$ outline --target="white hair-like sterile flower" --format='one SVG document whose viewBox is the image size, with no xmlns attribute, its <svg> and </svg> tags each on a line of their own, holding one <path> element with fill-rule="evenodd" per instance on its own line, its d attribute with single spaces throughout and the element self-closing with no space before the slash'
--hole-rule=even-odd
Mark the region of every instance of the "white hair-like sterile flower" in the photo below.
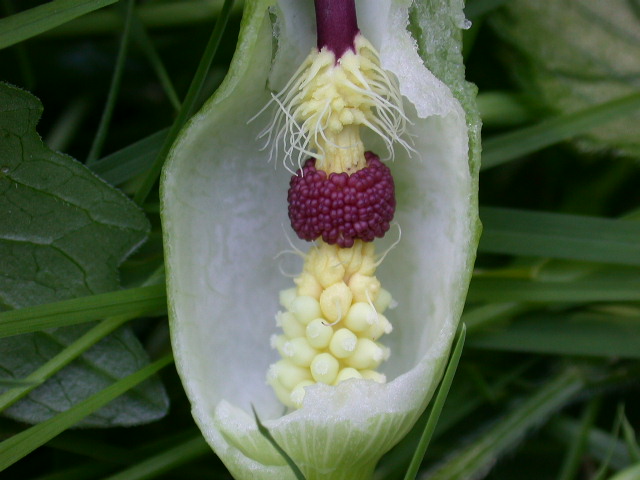
<svg viewBox="0 0 640 480">
<path fill-rule="evenodd" d="M 258 430 L 251 411 L 252 405 L 279 445 L 292 457 L 308 479 L 370 479 L 378 459 L 405 435 L 425 409 L 442 375 L 464 302 L 478 239 L 477 190 L 479 120 L 473 110 L 473 89 L 464 82 L 459 47 L 460 3 L 452 0 L 413 5 L 411 0 L 356 1 L 359 28 L 367 43 L 359 44 L 374 61 L 371 95 L 355 79 L 346 80 L 357 88 L 340 95 L 302 92 L 310 76 L 300 69 L 316 44 L 314 6 L 311 0 L 247 0 L 237 50 L 228 75 L 218 91 L 185 127 L 169 155 L 161 186 L 170 322 L 176 364 L 202 434 L 236 479 L 294 479 L 285 461 Z M 365 150 L 393 153 L 393 159 L 384 163 L 394 176 L 396 201 L 394 220 L 403 235 L 376 235 L 375 250 L 385 255 L 383 263 L 362 240 L 318 241 L 304 264 L 281 264 L 289 259 L 279 253 L 291 248 L 287 232 L 287 190 L 291 173 L 314 154 L 321 165 L 334 150 L 340 154 L 353 143 L 358 145 L 358 159 Z M 281 374 L 281 357 L 300 370 L 284 372 L 287 389 L 269 386 L 264 376 Z M 296 290 L 280 271 L 297 269 Z M 292 299 L 302 299 L 298 324 L 291 323 L 298 310 Z M 429 22 L 438 22 L 438 28 L 427 33 Z M 331 66 L 320 58 L 318 71 Z M 363 261 L 378 263 L 361 271 Z M 291 250 L 308 250 L 302 241 Z M 398 306 L 388 313 L 383 311 L 391 304 Z M 337 270 L 342 277 L 328 278 Z"/>
</svg>

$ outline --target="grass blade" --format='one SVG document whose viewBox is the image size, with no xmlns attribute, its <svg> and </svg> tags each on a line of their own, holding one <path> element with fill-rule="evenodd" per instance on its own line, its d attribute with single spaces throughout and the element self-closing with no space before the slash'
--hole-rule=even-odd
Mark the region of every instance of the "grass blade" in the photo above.
<svg viewBox="0 0 640 480">
<path fill-rule="evenodd" d="M 412 458 L 404 478 L 406 480 L 410 480 L 415 479 L 429 444 L 434 432 L 455 375 L 462 352 L 466 335 L 466 326 L 463 324 L 448 365 L 440 385 L 420 440 Z"/>
<path fill-rule="evenodd" d="M 106 319 L 87 332 L 52 358 L 47 361 L 22 380 L 27 384 L 23 386 L 18 386 L 0 394 L 0 412 L 1 412 L 25 396 L 34 389 L 43 383 L 103 338 L 111 333 L 126 322 L 135 317 L 127 316 L 121 316 Z"/>
<path fill-rule="evenodd" d="M 481 209 L 480 214 L 484 226 L 479 248 L 481 252 L 529 256 L 536 256 L 640 266 L 640 223 L 633 220 L 613 219 L 499 208 L 490 208 L 486 207 Z"/>
<path fill-rule="evenodd" d="M 169 101 L 177 112 L 180 108 L 180 101 L 166 69 L 152 41 L 139 17 L 138 12 L 134 11 L 132 18 L 132 34 L 134 39 L 146 56 L 154 71 Z"/>
<path fill-rule="evenodd" d="M 29 428 L 0 443 L 0 471 L 5 469 L 47 442 L 65 430 L 71 427 L 85 417 L 96 411 L 108 403 L 153 375 L 173 361 L 173 357 L 168 355 L 152 363 L 138 371 L 114 383 L 100 392 L 92 396 L 68 410 L 59 414 L 52 418 Z"/>
<path fill-rule="evenodd" d="M 549 415 L 565 406 L 584 385 L 582 377 L 576 370 L 567 370 L 553 378 L 540 388 L 535 393 L 513 408 L 487 431 L 474 441 L 446 460 L 422 478 L 433 480 L 467 480 L 476 476 L 495 463 L 496 459 L 502 455 L 517 442 L 533 427 L 544 421 Z"/>
<path fill-rule="evenodd" d="M 90 166 L 93 171 L 107 182 L 113 185 L 119 185 L 143 173 L 150 168 L 159 152 L 170 129 L 163 129 L 106 157 Z"/>
<path fill-rule="evenodd" d="M 169 2 L 143 2 L 137 7 L 137 12 L 144 26 L 149 29 L 188 27 L 213 21 L 220 13 L 224 0 L 181 0 Z M 77 19 L 62 26 L 46 33 L 46 35 L 60 37 L 105 35 L 118 30 L 121 26 L 121 19 L 114 11 L 107 9 L 102 11 L 98 11 Z M 244 2 L 238 1 L 234 5 L 233 13 L 240 14 Z"/>
<path fill-rule="evenodd" d="M 599 279 L 579 280 L 567 282 L 553 281 L 544 281 L 502 278 L 481 278 L 473 278 L 467 299 L 470 301 L 499 302 L 533 302 L 550 303 L 624 301 L 640 301 L 640 282 L 627 279 L 603 278 Z"/>
<path fill-rule="evenodd" d="M 119 0 L 54 0 L 0 20 L 0 49 L 15 44 L 61 25 L 87 13 L 117 2 Z"/>
<path fill-rule="evenodd" d="M 286 452 L 277 442 L 273 437 L 269 431 L 261 422 L 254 407 L 252 406 L 254 416 L 258 429 L 261 434 L 278 452 L 285 460 L 293 472 L 295 476 L 299 480 L 306 480 L 304 475 L 294 461 Z"/>
<path fill-rule="evenodd" d="M 467 341 L 469 347 L 481 349 L 561 355 L 581 355 L 595 357 L 612 357 L 636 359 L 640 358 L 640 351 L 637 340 L 640 336 L 640 320 L 637 316 L 625 318 L 593 313 L 581 313 L 569 315 L 554 315 L 549 313 L 532 315 L 516 320 L 510 325 L 479 330 Z"/>
<path fill-rule="evenodd" d="M 587 445 L 588 453 L 600 462 L 610 463 L 611 467 L 617 470 L 625 468 L 630 465 L 631 461 L 625 445 L 619 440 L 609 433 L 597 428 L 591 428 L 587 436 Z M 545 430 L 560 441 L 565 442 L 567 438 L 572 438 L 579 435 L 581 427 L 579 422 L 566 416 L 559 416 L 550 422 L 549 427 Z"/>
<path fill-rule="evenodd" d="M 71 299 L 58 302 L 8 311 L 0 313 L 0 337 L 8 336 L 91 321 L 119 315 L 140 315 L 166 308 L 166 293 L 164 284 L 147 286 Z"/>
<path fill-rule="evenodd" d="M 465 323 L 469 332 L 474 331 L 481 327 L 487 326 L 503 320 L 507 320 L 526 312 L 530 311 L 533 307 L 512 302 L 510 303 L 496 303 L 472 308 L 465 310 L 460 321 Z"/>
<path fill-rule="evenodd" d="M 609 480 L 637 480 L 640 476 L 640 463 L 636 463 L 636 464 L 624 470 L 619 472 L 615 475 L 609 478 Z"/>
<path fill-rule="evenodd" d="M 620 406 L 618 413 L 620 419 L 623 436 L 629 453 L 630 458 L 635 462 L 640 462 L 640 447 L 637 442 L 635 432 L 624 411 L 624 406 Z"/>
<path fill-rule="evenodd" d="M 585 449 L 588 442 L 588 435 L 594 423 L 601 404 L 601 397 L 595 397 L 589 401 L 585 409 L 579 431 L 571 443 L 564 460 L 561 471 L 557 480 L 572 480 L 576 478 Z"/>
<path fill-rule="evenodd" d="M 498 91 L 483 92 L 477 96 L 477 104 L 482 118 L 483 126 L 490 128 L 514 126 L 526 123 L 532 120 L 533 112 L 527 107 L 525 102 L 520 96 L 510 93 Z"/>
<path fill-rule="evenodd" d="M 211 449 L 200 434 L 198 436 L 183 442 L 176 446 L 156 454 L 128 468 L 106 478 L 103 480 L 141 480 L 155 477 L 189 462 L 194 459 L 207 454 L 211 454 Z"/>
<path fill-rule="evenodd" d="M 597 127 L 611 120 L 636 112 L 640 109 L 640 92 L 620 98 L 576 112 L 547 120 L 535 125 L 501 135 L 489 138 L 483 141 L 482 169 L 485 170 L 524 156 Z"/>
<path fill-rule="evenodd" d="M 76 133 L 78 132 L 80 126 L 87 116 L 89 104 L 87 96 L 79 96 L 74 99 L 68 101 L 68 105 L 53 125 L 45 138 L 45 144 L 54 151 L 65 151 Z"/>
<path fill-rule="evenodd" d="M 125 7 L 125 20 L 118 52 L 106 102 L 104 108 L 97 131 L 92 143 L 86 162 L 89 166 L 98 159 L 106 138 L 111 120 L 121 82 L 129 44 L 131 27 L 133 12 L 134 0 L 128 0 Z"/>
<path fill-rule="evenodd" d="M 213 30 L 210 38 L 181 108 L 165 139 L 161 149 L 134 196 L 134 201 L 140 205 L 144 202 L 157 180 L 167 155 L 179 132 L 188 119 L 192 114 L 202 87 L 205 81 L 207 73 L 218 48 L 232 10 L 233 0 L 225 0 L 222 10 Z"/>
</svg>

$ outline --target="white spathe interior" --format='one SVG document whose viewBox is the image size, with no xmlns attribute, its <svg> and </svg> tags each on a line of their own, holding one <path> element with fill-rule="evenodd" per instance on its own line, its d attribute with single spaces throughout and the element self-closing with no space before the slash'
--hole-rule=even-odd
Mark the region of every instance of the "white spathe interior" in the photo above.
<svg viewBox="0 0 640 480">
<path fill-rule="evenodd" d="M 406 27 L 409 0 L 358 2 L 359 28 L 380 51 L 383 66 L 397 75 L 411 121 L 415 153 L 397 150 L 391 167 L 399 194 L 396 220 L 403 234 L 400 243 L 388 254 L 376 275 L 398 302 L 398 308 L 386 313 L 395 330 L 382 341 L 391 348 L 391 357 L 382 370 L 390 380 L 385 386 L 362 380 L 345 382 L 336 387 L 318 385 L 307 389 L 304 408 L 282 416 L 284 409 L 264 380 L 268 366 L 278 358 L 268 339 L 276 331 L 274 317 L 278 309 L 278 291 L 292 286 L 292 280 L 281 275 L 275 255 L 289 248 L 286 235 L 292 238 L 287 218 L 286 191 L 290 174 L 282 165 L 267 164 L 268 152 L 256 138 L 268 118 L 246 123 L 270 98 L 264 87 L 270 64 L 270 39 L 266 21 L 248 77 L 232 96 L 194 118 L 174 148 L 164 178 L 164 227 L 169 239 L 167 253 L 175 358 L 200 427 L 219 453 L 229 447 L 218 429 L 228 432 L 257 431 L 249 409 L 252 404 L 275 435 L 298 422 L 319 424 L 346 419 L 365 430 L 370 419 L 381 413 L 418 411 L 433 384 L 434 370 L 448 351 L 460 311 L 461 291 L 475 214 L 469 210 L 472 187 L 468 164 L 468 142 L 464 111 L 448 89 L 422 65 Z M 281 86 L 315 44 L 312 2 L 279 0 L 279 49 L 270 84 L 274 88 Z M 376 249 L 380 254 L 398 238 L 393 229 Z M 384 153 L 383 142 L 368 137 L 365 148 Z"/>
</svg>

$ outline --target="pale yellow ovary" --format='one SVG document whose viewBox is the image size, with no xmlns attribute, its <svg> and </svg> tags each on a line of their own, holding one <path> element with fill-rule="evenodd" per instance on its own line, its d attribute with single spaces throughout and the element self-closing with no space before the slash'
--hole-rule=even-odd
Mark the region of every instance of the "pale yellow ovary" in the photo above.
<svg viewBox="0 0 640 480">
<path fill-rule="evenodd" d="M 276 315 L 277 324 L 283 332 L 272 337 L 272 347 L 278 351 L 282 359 L 270 367 L 267 378 L 281 402 L 290 407 L 301 408 L 304 398 L 305 387 L 318 383 L 333 385 L 352 378 L 363 378 L 383 383 L 387 380 L 377 369 L 389 356 L 390 350 L 377 341 L 380 337 L 393 331 L 391 324 L 383 313 L 393 302 L 391 295 L 381 287 L 375 276 L 375 252 L 372 244 L 357 240 L 354 247 L 346 249 L 320 241 L 306 256 L 302 274 L 296 280 L 297 287 L 282 291 L 280 295 L 281 306 L 286 309 Z M 342 275 L 323 275 L 328 271 L 338 270 Z M 327 283 L 329 277 L 334 283 Z M 316 276 L 323 277 L 321 282 Z"/>
</svg>

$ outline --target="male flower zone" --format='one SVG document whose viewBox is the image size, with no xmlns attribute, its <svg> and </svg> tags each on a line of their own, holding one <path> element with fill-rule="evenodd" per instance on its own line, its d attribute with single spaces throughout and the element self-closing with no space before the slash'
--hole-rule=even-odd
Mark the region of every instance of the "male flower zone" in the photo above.
<svg viewBox="0 0 640 480">
<path fill-rule="evenodd" d="M 247 0 L 236 54 L 224 84 L 186 127 L 173 148 L 163 174 L 162 198 L 171 329 L 176 363 L 197 422 L 210 445 L 237 479 L 295 479 L 284 459 L 260 433 L 250 410 L 253 406 L 279 445 L 289 454 L 308 479 L 370 479 L 378 459 L 406 434 L 428 403 L 441 376 L 462 309 L 478 240 L 477 185 L 479 123 L 473 104 L 474 89 L 464 81 L 460 50 L 460 29 L 464 24 L 461 1 L 444 0 L 414 4 L 409 0 L 315 0 Z M 287 249 L 303 258 L 293 282 L 282 273 L 281 253 Z M 300 240 L 290 241 L 289 225 Z"/>
</svg>

